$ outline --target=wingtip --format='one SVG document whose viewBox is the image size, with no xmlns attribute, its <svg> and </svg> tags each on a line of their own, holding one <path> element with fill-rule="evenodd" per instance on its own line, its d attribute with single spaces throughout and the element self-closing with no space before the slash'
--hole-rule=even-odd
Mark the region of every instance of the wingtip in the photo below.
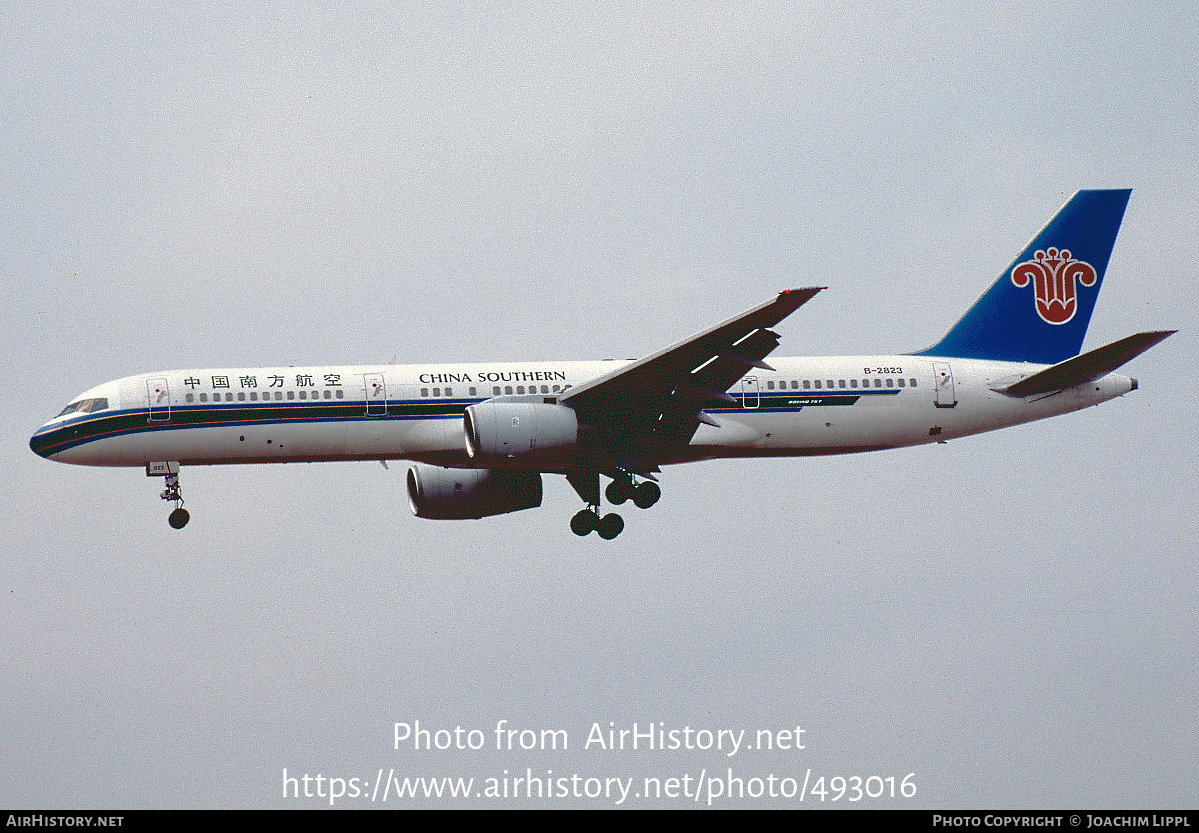
<svg viewBox="0 0 1199 833">
<path fill-rule="evenodd" d="M 776 305 L 783 309 L 794 311 L 814 297 L 827 287 L 805 287 L 780 290 L 776 298 L 766 302 L 768 306 Z"/>
<path fill-rule="evenodd" d="M 1134 338 L 1141 338 L 1149 342 L 1150 346 L 1154 346 L 1162 341 L 1178 332 L 1177 328 L 1172 330 L 1150 331 L 1137 334 Z"/>
</svg>

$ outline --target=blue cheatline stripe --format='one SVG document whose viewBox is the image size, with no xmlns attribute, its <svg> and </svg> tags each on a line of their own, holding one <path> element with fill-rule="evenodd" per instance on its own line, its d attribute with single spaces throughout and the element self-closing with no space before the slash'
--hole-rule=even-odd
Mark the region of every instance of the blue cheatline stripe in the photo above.
<svg viewBox="0 0 1199 833">
<path fill-rule="evenodd" d="M 435 401 L 399 401 L 387 402 L 387 413 L 366 415 L 367 401 L 288 403 L 223 403 L 219 405 L 188 405 L 171 407 L 169 420 L 150 420 L 146 409 L 125 410 L 94 415 L 69 421 L 48 431 L 36 434 L 30 441 L 31 448 L 43 457 L 95 441 L 122 435 L 203 428 L 278 425 L 305 422 L 312 424 L 367 421 L 406 421 L 426 419 L 460 419 L 466 406 L 482 400 Z M 373 403 L 372 408 L 380 408 L 382 403 Z"/>
<path fill-rule="evenodd" d="M 456 400 L 395 400 L 386 402 L 386 413 L 368 414 L 367 409 L 381 410 L 384 403 L 361 400 L 342 401 L 229 403 L 171 405 L 169 419 L 150 419 L 146 409 L 131 409 L 80 416 L 33 437 L 29 444 L 38 455 L 47 456 L 92 442 L 122 435 L 203 428 L 285 425 L 304 422 L 314 424 L 368 421 L 406 421 L 432 419 L 460 419 L 466 407 L 486 400 L 480 399 Z M 849 389 L 822 393 L 774 392 L 759 394 L 759 407 L 751 408 L 737 405 L 707 410 L 728 415 L 749 411 L 769 413 L 799 411 L 805 407 L 850 406 L 863 396 L 896 395 L 904 389 Z"/>
</svg>

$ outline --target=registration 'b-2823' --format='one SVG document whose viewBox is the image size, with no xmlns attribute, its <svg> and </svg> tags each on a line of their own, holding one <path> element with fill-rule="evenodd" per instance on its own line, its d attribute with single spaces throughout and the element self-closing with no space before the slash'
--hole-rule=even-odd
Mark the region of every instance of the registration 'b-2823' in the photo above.
<svg viewBox="0 0 1199 833">
<path fill-rule="evenodd" d="M 615 538 L 625 526 L 620 514 L 601 511 L 601 493 L 609 503 L 651 507 L 662 494 L 656 478 L 663 466 L 719 458 L 827 455 L 934 443 L 1071 412 L 1135 391 L 1137 380 L 1112 372 L 1174 332 L 1142 332 L 1079 354 L 1130 193 L 1126 189 L 1076 192 L 940 342 L 920 352 L 885 356 L 770 358 L 781 341 L 773 328 L 824 288 L 789 289 L 744 313 L 636 361 L 501 363 L 180 370 L 136 375 L 103 384 L 82 394 L 33 435 L 32 450 L 49 459 L 81 465 L 146 467 L 147 474 L 166 479 L 162 498 L 175 504 L 169 522 L 178 529 L 188 522 L 179 480 L 181 467 L 196 465 L 408 459 L 407 490 L 412 513 L 425 519 L 474 519 L 538 507 L 544 474 L 564 475 L 585 505 L 569 523 L 575 534 Z"/>
</svg>

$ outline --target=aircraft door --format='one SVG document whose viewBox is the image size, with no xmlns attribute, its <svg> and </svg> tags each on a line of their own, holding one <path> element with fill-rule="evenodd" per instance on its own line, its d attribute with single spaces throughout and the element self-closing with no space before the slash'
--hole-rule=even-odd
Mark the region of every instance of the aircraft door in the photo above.
<svg viewBox="0 0 1199 833">
<path fill-rule="evenodd" d="M 170 397 L 168 380 L 164 378 L 156 378 L 146 380 L 148 411 L 148 421 L 155 422 L 164 422 L 170 420 Z"/>
<path fill-rule="evenodd" d="M 755 409 L 759 407 L 760 403 L 760 390 L 758 377 L 754 376 L 747 376 L 742 378 L 741 387 L 741 403 L 743 408 L 750 409 Z"/>
<path fill-rule="evenodd" d="M 363 374 L 366 403 L 366 416 L 385 416 L 387 412 L 387 392 L 383 374 L 371 374 Z"/>
<path fill-rule="evenodd" d="M 957 405 L 954 381 L 950 364 L 945 362 L 934 362 L 933 367 L 935 379 L 935 406 L 939 408 L 953 408 Z"/>
</svg>

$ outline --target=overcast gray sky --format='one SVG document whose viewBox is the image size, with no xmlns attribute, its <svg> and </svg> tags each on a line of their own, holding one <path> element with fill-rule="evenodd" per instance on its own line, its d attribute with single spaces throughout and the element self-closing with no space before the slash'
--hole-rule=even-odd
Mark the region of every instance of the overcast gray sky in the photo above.
<svg viewBox="0 0 1199 833">
<path fill-rule="evenodd" d="M 462 776 L 699 777 L 914 777 L 916 797 L 855 806 L 1194 808 L 1198 676 L 1194 408 L 1197 127 L 1196 8 L 1185 3 L 1088 3 L 648 4 L 398 3 L 8 3 L 0 13 L 0 258 L 8 291 L 0 315 L 4 391 L 2 467 L 1 806 L 60 808 L 321 806 L 321 799 L 284 799 L 284 776 Z M 411 518 L 403 496 L 403 465 L 340 464 L 185 469 L 190 527 L 171 531 L 157 481 L 138 471 L 57 466 L 30 453 L 27 437 L 81 390 L 115 377 L 179 367 L 639 357 L 796 285 L 831 287 L 781 326 L 781 355 L 906 352 L 936 340 L 1076 188 L 1135 189 L 1086 344 L 1093 347 L 1145 328 L 1183 331 L 1129 366 L 1141 390 L 1086 412 L 937 446 L 833 459 L 715 462 L 667 470 L 662 501 L 611 543 L 569 534 L 576 495 L 554 477 L 542 509 L 477 522 L 439 523 Z M 620 728 L 805 730 L 803 751 L 607 751 L 583 747 L 593 723 Z M 481 730 L 489 742 L 481 751 L 394 750 L 394 722 Z M 519 728 L 566 730 L 568 751 L 495 751 L 497 721 Z M 607 798 L 420 803 L 424 806 L 611 806 Z M 689 801 L 628 799 L 629 806 L 678 806 Z M 766 798 L 718 805 L 801 806 Z"/>
</svg>

